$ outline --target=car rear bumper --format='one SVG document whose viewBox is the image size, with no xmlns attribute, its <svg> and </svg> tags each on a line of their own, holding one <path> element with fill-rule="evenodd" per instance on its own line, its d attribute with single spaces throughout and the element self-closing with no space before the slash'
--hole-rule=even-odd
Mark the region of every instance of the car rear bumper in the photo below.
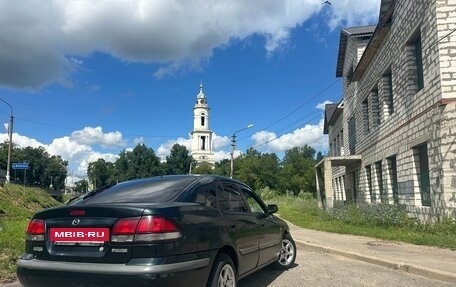
<svg viewBox="0 0 456 287">
<path fill-rule="evenodd" d="M 170 264 L 156 265 L 147 265 L 143 263 L 139 265 L 140 262 L 132 262 L 133 260 L 127 264 L 113 264 L 91 263 L 67 262 L 53 261 L 49 261 L 34 259 L 27 260 L 19 259 L 17 263 L 18 268 L 40 270 L 45 270 L 73 272 L 85 273 L 106 274 L 129 275 L 148 275 L 178 272 L 206 267 L 209 263 L 209 258 L 208 258 Z"/>
<path fill-rule="evenodd" d="M 147 259 L 133 259 L 127 264 L 110 264 L 90 263 L 68 262 L 50 261 L 34 259 L 19 259 L 17 263 L 17 271 L 18 279 L 24 287 L 74 286 L 83 287 L 88 286 L 92 287 L 99 286 L 105 287 L 128 286 L 146 286 L 150 287 L 161 286 L 188 286 L 188 282 L 194 282 L 193 286 L 205 286 L 210 269 L 210 258 L 203 258 L 189 261 L 158 265 L 149 263 Z"/>
</svg>

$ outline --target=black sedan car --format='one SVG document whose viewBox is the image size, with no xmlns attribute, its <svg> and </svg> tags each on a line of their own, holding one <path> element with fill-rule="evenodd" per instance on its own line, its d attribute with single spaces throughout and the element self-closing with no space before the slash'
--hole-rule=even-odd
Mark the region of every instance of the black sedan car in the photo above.
<svg viewBox="0 0 456 287">
<path fill-rule="evenodd" d="M 278 211 L 277 205 L 266 205 L 247 185 L 229 178 L 210 175 L 182 175 L 155 177 L 128 181 L 94 191 L 76 199 L 64 206 L 45 210 L 34 215 L 27 228 L 26 235 L 25 254 L 17 261 L 17 274 L 22 286 L 29 287 L 71 286 L 75 287 L 116 286 L 168 286 L 175 287 L 184 286 L 235 287 L 239 279 L 271 263 L 284 270 L 293 265 L 296 257 L 296 247 L 286 223 L 272 214 Z"/>
</svg>

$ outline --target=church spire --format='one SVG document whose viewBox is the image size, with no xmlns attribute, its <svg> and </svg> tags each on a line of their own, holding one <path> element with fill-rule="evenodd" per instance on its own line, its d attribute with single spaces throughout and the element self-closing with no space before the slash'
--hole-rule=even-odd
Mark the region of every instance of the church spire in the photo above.
<svg viewBox="0 0 456 287">
<path fill-rule="evenodd" d="M 197 99 L 201 99 L 205 98 L 205 95 L 203 91 L 203 85 L 201 80 L 200 85 L 200 90 L 198 96 L 197 94 Z"/>
</svg>

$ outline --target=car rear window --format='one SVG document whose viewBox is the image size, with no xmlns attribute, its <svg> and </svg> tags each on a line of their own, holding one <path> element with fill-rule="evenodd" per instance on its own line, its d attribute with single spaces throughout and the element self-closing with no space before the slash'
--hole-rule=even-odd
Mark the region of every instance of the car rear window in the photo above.
<svg viewBox="0 0 456 287">
<path fill-rule="evenodd" d="M 165 202 L 169 201 L 182 191 L 185 188 L 198 178 L 193 177 L 156 177 L 158 178 L 141 179 L 120 183 L 118 184 L 87 197 L 83 202 L 85 204 L 112 203 L 128 203 L 161 202 Z"/>
</svg>

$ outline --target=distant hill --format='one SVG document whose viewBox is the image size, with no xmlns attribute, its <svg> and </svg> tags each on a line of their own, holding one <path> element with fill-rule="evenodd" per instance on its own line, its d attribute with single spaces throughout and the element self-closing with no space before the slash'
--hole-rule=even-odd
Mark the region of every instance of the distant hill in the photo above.
<svg viewBox="0 0 456 287">
<path fill-rule="evenodd" d="M 43 209 L 62 205 L 62 203 L 54 199 L 50 194 L 43 190 L 38 188 L 29 188 L 13 184 L 5 184 L 2 188 L 0 185 L 0 284 L 15 280 L 16 261 L 23 251 L 24 247 L 24 241 L 25 231 L 29 218 L 37 211 Z"/>
</svg>

